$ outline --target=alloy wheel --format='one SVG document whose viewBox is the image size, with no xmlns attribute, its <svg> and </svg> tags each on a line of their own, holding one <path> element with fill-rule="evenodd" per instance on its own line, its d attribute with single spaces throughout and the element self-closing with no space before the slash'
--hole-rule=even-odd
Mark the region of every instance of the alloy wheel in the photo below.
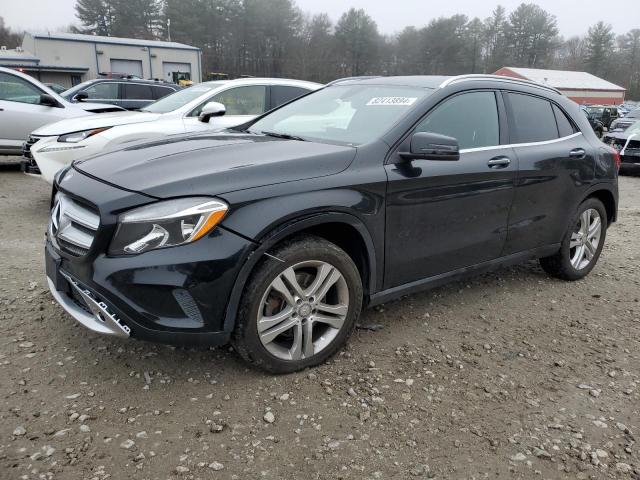
<svg viewBox="0 0 640 480">
<path fill-rule="evenodd" d="M 570 241 L 570 261 L 572 266 L 577 270 L 581 270 L 589 266 L 597 253 L 600 242 L 602 231 L 602 220 L 599 213 L 596 209 L 591 208 L 583 211 L 578 220 Z"/>
<path fill-rule="evenodd" d="M 349 288 L 341 272 L 335 266 L 323 261 L 313 260 L 299 263 L 285 269 L 269 285 L 263 295 L 258 313 L 257 324 L 258 335 L 261 343 L 272 355 L 283 360 L 302 360 L 317 354 L 331 344 L 343 327 L 349 311 Z"/>
</svg>

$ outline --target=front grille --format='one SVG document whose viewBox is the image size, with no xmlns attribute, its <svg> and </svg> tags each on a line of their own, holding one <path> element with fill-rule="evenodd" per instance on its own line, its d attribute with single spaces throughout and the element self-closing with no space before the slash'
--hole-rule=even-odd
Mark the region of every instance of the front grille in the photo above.
<svg viewBox="0 0 640 480">
<path fill-rule="evenodd" d="M 99 226 L 100 220 L 98 212 L 94 209 L 69 197 L 60 192 L 55 195 L 54 206 L 51 213 L 50 228 L 50 233 L 51 237 L 60 249 L 65 252 L 77 257 L 86 255 L 90 249 Z"/>
<path fill-rule="evenodd" d="M 22 151 L 23 163 L 23 171 L 29 173 L 40 174 L 40 170 L 32 155 L 31 150 L 33 146 L 36 142 L 40 140 L 40 137 L 35 136 L 31 135 L 28 139 L 23 145 Z"/>
</svg>

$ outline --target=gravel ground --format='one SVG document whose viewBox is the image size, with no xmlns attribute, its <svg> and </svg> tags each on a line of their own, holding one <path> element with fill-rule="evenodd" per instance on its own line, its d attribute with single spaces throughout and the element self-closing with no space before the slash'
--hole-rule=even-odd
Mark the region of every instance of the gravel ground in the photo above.
<svg viewBox="0 0 640 480">
<path fill-rule="evenodd" d="M 346 350 L 328 364 L 307 372 L 285 376 L 270 376 L 249 369 L 228 349 L 194 350 L 109 339 L 82 329 L 51 300 L 43 273 L 42 240 L 47 218 L 49 187 L 44 182 L 5 168 L 0 177 L 0 479 L 247 479 L 568 478 L 640 478 L 640 453 L 635 438 L 640 432 L 640 178 L 622 177 L 620 219 L 610 230 L 600 263 L 587 279 L 572 284 L 548 278 L 535 262 L 404 298 L 364 313 L 364 321 L 383 326 L 381 331 L 358 330 Z"/>
</svg>

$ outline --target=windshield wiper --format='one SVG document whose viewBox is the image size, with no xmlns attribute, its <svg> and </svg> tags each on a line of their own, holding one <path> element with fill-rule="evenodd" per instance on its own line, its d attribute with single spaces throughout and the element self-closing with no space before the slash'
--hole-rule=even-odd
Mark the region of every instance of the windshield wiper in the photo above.
<svg viewBox="0 0 640 480">
<path fill-rule="evenodd" d="M 273 132 L 261 131 L 260 133 L 263 135 L 279 138 L 291 140 L 303 141 L 307 141 L 304 138 L 297 136 L 284 133 Z"/>
</svg>

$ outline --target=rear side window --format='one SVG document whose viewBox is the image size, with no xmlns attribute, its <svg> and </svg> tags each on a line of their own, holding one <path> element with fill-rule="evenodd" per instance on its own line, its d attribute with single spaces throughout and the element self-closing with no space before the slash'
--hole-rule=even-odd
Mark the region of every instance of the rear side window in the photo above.
<svg viewBox="0 0 640 480">
<path fill-rule="evenodd" d="M 153 94 L 153 98 L 156 100 L 161 98 L 174 92 L 174 90 L 170 88 L 166 87 L 158 86 L 153 86 L 152 88 Z"/>
<path fill-rule="evenodd" d="M 565 137 L 571 135 L 576 132 L 573 123 L 569 120 L 564 112 L 560 108 L 553 104 L 553 109 L 555 116 L 560 137 Z"/>
<path fill-rule="evenodd" d="M 290 86 L 283 86 L 277 85 L 271 87 L 271 107 L 275 108 L 303 95 L 307 94 L 309 91 L 303 88 Z"/>
<path fill-rule="evenodd" d="M 496 100 L 494 92 L 472 92 L 455 96 L 447 100 L 430 113 L 416 128 L 415 132 L 430 132 L 457 138 L 460 149 L 465 149 L 494 146 L 499 145 L 499 120 Z"/>
<path fill-rule="evenodd" d="M 125 89 L 125 93 L 123 98 L 127 100 L 153 100 L 153 96 L 151 86 L 147 85 L 137 84 L 124 84 Z"/>
<path fill-rule="evenodd" d="M 528 143 L 558 139 L 558 130 L 556 123 L 555 116 L 550 102 L 541 98 L 523 94 L 509 93 L 509 97 L 512 109 L 515 134 L 515 139 L 511 138 L 513 143 Z"/>
</svg>

